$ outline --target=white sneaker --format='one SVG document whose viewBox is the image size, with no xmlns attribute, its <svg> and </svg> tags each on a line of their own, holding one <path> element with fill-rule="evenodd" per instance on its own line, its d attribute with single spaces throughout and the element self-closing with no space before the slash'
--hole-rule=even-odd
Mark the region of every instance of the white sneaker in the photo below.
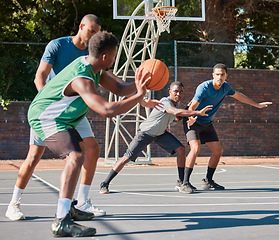
<svg viewBox="0 0 279 240">
<path fill-rule="evenodd" d="M 10 203 L 9 205 L 5 215 L 6 217 L 13 221 L 21 220 L 25 220 L 25 216 L 24 215 L 21 211 L 19 205 L 20 207 L 20 200 L 16 201 L 18 202 Z"/>
<path fill-rule="evenodd" d="M 94 213 L 95 217 L 105 216 L 106 215 L 106 211 L 103 210 L 93 205 L 92 204 L 90 199 L 86 200 L 82 205 L 79 205 L 79 204 L 75 206 L 75 208 L 80 210 L 83 211 L 87 212 Z"/>
</svg>

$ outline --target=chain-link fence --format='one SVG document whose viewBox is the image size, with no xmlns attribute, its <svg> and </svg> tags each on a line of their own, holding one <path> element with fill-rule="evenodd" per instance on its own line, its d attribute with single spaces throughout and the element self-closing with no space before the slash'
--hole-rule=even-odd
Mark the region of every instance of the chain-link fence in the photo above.
<svg viewBox="0 0 279 240">
<path fill-rule="evenodd" d="M 177 67 L 213 67 L 216 63 L 221 62 L 232 68 L 263 69 L 279 69 L 279 46 L 270 45 L 244 44 L 220 43 L 199 42 L 187 41 L 175 41 L 168 43 L 159 43 L 156 58 L 163 60 L 169 66 L 175 66 L 175 78 L 177 73 Z M 0 94 L 4 99 L 17 100 L 32 100 L 37 92 L 33 80 L 46 44 L 44 43 L 20 43 L 2 42 L 0 45 Z"/>
</svg>

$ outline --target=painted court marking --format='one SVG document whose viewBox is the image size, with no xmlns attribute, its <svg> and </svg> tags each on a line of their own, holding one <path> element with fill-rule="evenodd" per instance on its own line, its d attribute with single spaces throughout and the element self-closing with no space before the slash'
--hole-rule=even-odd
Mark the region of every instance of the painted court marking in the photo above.
<svg viewBox="0 0 279 240">
<path fill-rule="evenodd" d="M 135 173 L 137 174 L 133 173 L 134 174 L 126 173 L 121 173 L 121 175 L 132 176 L 136 176 L 134 175 L 141 176 L 151 176 L 149 175 L 156 176 L 175 176 L 178 174 L 176 173 L 171 174 L 169 173 L 165 173 L 159 174 L 161 173 L 156 174 L 152 173 Z M 215 172 L 215 174 L 218 173 L 223 173 L 227 171 L 226 169 L 220 169 Z M 97 171 L 94 173 L 103 174 L 101 175 L 106 175 L 109 173 L 105 172 L 101 172 Z M 193 172 L 192 175 L 198 175 L 203 174 L 204 176 L 204 173 L 197 173 Z"/>
</svg>

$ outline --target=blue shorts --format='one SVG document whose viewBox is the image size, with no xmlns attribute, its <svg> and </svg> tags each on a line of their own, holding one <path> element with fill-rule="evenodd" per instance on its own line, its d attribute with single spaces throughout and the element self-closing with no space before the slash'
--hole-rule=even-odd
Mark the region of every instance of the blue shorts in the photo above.
<svg viewBox="0 0 279 240">
<path fill-rule="evenodd" d="M 177 149 L 181 146 L 183 146 L 183 144 L 174 136 L 170 133 L 166 131 L 164 134 L 157 136 L 151 136 L 143 132 L 139 131 L 138 132 L 129 145 L 124 155 L 126 157 L 132 161 L 135 161 L 136 159 L 144 148 L 152 142 L 154 141 L 155 142 L 164 149 L 171 154 L 174 154 L 176 150 Z"/>
</svg>

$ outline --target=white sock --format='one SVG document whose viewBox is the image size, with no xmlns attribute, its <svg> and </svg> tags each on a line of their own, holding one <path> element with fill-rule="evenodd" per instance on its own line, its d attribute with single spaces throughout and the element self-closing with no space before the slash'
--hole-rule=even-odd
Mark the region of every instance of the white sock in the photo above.
<svg viewBox="0 0 279 240">
<path fill-rule="evenodd" d="M 21 194 L 22 194 L 24 189 L 22 189 L 18 188 L 15 184 L 14 188 L 12 198 L 10 202 L 11 203 L 13 203 L 19 201 L 20 197 L 21 199 Z"/>
<path fill-rule="evenodd" d="M 56 216 L 56 217 L 60 219 L 61 218 L 63 218 L 69 213 L 72 201 L 71 199 L 65 198 L 59 198 L 58 201 Z"/>
<path fill-rule="evenodd" d="M 90 185 L 88 185 L 80 184 L 79 187 L 77 198 L 78 204 L 76 205 L 80 205 L 79 206 L 83 204 L 88 198 L 90 187 Z"/>
</svg>

